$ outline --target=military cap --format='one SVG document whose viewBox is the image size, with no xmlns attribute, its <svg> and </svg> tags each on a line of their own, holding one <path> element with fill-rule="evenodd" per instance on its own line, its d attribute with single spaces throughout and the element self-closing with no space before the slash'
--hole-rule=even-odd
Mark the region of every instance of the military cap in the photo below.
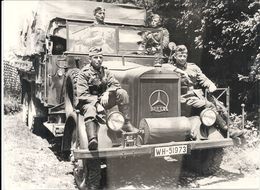
<svg viewBox="0 0 260 190">
<path fill-rule="evenodd" d="M 175 52 L 178 53 L 178 52 L 181 53 L 186 53 L 187 55 L 188 52 L 187 47 L 184 45 L 179 45 L 177 46 L 176 47 Z"/>
<path fill-rule="evenodd" d="M 100 47 L 91 47 L 89 50 L 89 56 L 100 55 L 102 55 L 102 48 Z"/>
<path fill-rule="evenodd" d="M 99 6 L 94 9 L 94 14 L 95 16 L 97 12 L 100 11 L 105 11 L 105 8 L 104 8 L 100 6 Z"/>
</svg>

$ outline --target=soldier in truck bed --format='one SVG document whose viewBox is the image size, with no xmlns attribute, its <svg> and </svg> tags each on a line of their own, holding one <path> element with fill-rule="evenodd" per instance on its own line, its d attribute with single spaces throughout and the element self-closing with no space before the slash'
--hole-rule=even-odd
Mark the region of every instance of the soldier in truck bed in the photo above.
<svg viewBox="0 0 260 190">
<path fill-rule="evenodd" d="M 89 50 L 90 64 L 83 67 L 78 76 L 77 83 L 77 97 L 79 101 L 77 107 L 81 113 L 84 117 L 85 125 L 89 143 L 88 146 L 89 150 L 96 150 L 98 147 L 98 140 L 97 136 L 99 125 L 98 123 L 103 121 L 99 116 L 101 111 L 102 114 L 105 110 L 101 108 L 109 109 L 116 105 L 117 105 L 119 110 L 123 115 L 125 119 L 123 130 L 130 132 L 139 132 L 130 122 L 129 103 L 129 98 L 127 92 L 123 89 L 118 81 L 110 71 L 106 68 L 102 66 L 103 58 L 101 50 L 103 49 L 94 47 Z"/>
<path fill-rule="evenodd" d="M 149 55 L 153 55 L 161 52 L 166 48 L 169 42 L 169 33 L 167 29 L 162 27 L 162 18 L 157 14 L 152 14 L 147 20 L 148 26 L 156 30 L 152 31 L 146 31 L 146 32 L 142 34 L 143 41 L 141 45 L 144 50 L 145 48 L 146 52 L 145 53 Z"/>
<path fill-rule="evenodd" d="M 94 15 L 95 19 L 94 24 L 106 24 L 104 23 L 105 17 L 105 9 L 103 7 L 99 6 L 95 8 L 94 11 Z"/>
<path fill-rule="evenodd" d="M 182 45 L 177 45 L 173 57 L 175 61 L 173 64 L 173 68 L 175 72 L 179 73 L 183 76 L 181 81 L 182 85 L 188 86 L 187 94 L 182 96 L 182 102 L 191 107 L 194 108 L 196 112 L 201 111 L 205 108 L 211 108 L 216 110 L 216 106 L 211 102 L 206 99 L 203 94 L 202 88 L 207 89 L 210 93 L 214 92 L 217 88 L 215 84 L 203 74 L 200 68 L 196 64 L 187 62 L 188 52 L 186 46 Z M 229 127 L 230 137 L 234 138 L 243 136 L 243 131 L 238 129 L 239 128 Z M 226 131 L 228 127 L 226 122 L 218 113 L 216 122 L 221 129 Z M 223 114 L 227 117 L 229 115 Z"/>
</svg>

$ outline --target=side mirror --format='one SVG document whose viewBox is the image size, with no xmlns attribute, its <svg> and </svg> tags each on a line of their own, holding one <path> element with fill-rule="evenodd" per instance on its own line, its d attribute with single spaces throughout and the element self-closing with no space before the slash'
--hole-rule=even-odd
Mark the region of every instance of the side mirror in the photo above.
<svg viewBox="0 0 260 190">
<path fill-rule="evenodd" d="M 175 43 L 174 42 L 171 42 L 168 44 L 168 48 L 172 51 L 174 51 L 176 48 L 177 47 Z"/>
</svg>

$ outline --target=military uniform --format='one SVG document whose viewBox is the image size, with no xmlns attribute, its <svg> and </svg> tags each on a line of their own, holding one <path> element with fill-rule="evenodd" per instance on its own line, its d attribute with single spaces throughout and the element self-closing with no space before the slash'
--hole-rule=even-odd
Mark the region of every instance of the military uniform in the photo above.
<svg viewBox="0 0 260 190">
<path fill-rule="evenodd" d="M 105 106 L 105 109 L 108 109 L 116 105 L 124 105 L 129 103 L 129 99 L 126 90 L 122 89 L 120 84 L 117 79 L 115 79 L 114 75 L 106 68 L 102 66 L 99 71 L 95 70 L 91 65 L 86 65 L 81 71 L 78 76 L 77 85 L 77 95 L 79 102 L 79 107 L 81 112 L 84 116 L 85 120 L 94 120 L 97 115 L 97 110 L 96 105 L 99 101 L 100 98 L 105 91 L 109 91 L 109 100 L 108 105 Z"/>
<path fill-rule="evenodd" d="M 78 103 L 77 107 L 80 111 L 84 118 L 88 140 L 88 146 L 89 150 L 96 150 L 98 147 L 98 134 L 99 123 L 105 123 L 105 109 L 109 109 L 116 105 L 118 106 L 118 110 L 124 115 L 125 121 L 122 130 L 130 132 L 139 132 L 130 122 L 129 103 L 129 98 L 127 92 L 123 89 L 118 81 L 110 71 L 106 68 L 101 65 L 103 61 L 103 57 L 101 52 L 101 48 L 92 48 L 89 52 L 89 54 L 91 61 L 90 65 L 88 65 L 82 68 L 78 76 L 77 83 L 77 95 Z"/>
<path fill-rule="evenodd" d="M 146 32 L 144 36 L 144 41 L 143 43 L 145 47 L 147 54 L 153 54 L 160 53 L 160 51 L 167 47 L 167 46 L 169 42 L 169 33 L 167 29 L 165 28 L 158 28 L 158 31 L 154 32 Z M 150 35 L 151 35 L 151 37 L 147 37 Z"/>
<path fill-rule="evenodd" d="M 203 87 L 204 88 L 210 88 L 211 86 L 215 86 L 215 84 L 203 74 L 201 70 L 196 64 L 192 63 L 185 63 L 187 64 L 183 67 L 177 66 L 173 66 L 175 67 L 174 71 L 175 70 L 178 68 L 182 70 L 187 73 L 188 77 L 189 75 L 189 80 L 187 79 L 182 81 L 185 86 L 186 84 L 189 88 L 189 90 L 195 89 Z"/>
<path fill-rule="evenodd" d="M 185 99 L 185 101 L 186 105 L 191 106 L 197 109 L 194 109 L 195 113 L 199 112 L 200 113 L 203 108 L 208 107 L 216 111 L 216 113 L 217 113 L 216 106 L 205 98 L 203 92 L 200 88 L 207 88 L 214 87 L 216 88 L 215 84 L 203 74 L 201 70 L 196 64 L 192 63 L 185 63 L 187 64 L 183 67 L 175 65 L 173 65 L 175 71 L 178 72 L 178 69 L 180 69 L 185 72 L 186 72 L 189 78 L 183 76 L 182 81 L 181 80 L 182 85 L 188 86 L 188 93 L 181 97 Z M 233 127 L 229 127 L 230 137 L 234 138 L 239 137 L 243 138 L 243 131 Z M 227 124 L 225 120 L 219 114 L 216 114 L 216 122 L 222 130 L 227 130 Z M 226 118 L 227 117 L 229 116 L 224 114 Z"/>
<path fill-rule="evenodd" d="M 182 77 L 181 80 L 181 85 L 183 86 L 187 86 L 187 93 L 181 97 L 185 98 L 184 99 L 183 102 L 186 102 L 187 105 L 190 106 L 197 108 L 208 107 L 215 108 L 214 105 L 205 98 L 203 92 L 200 88 L 204 88 L 208 89 L 211 87 L 216 88 L 215 84 L 203 74 L 201 70 L 196 64 L 192 63 L 186 63 L 183 67 L 179 65 L 173 65 L 174 69 L 173 70 L 177 72 L 178 72 L 178 68 L 179 69 L 183 71 L 187 74 L 188 78 L 186 77 Z"/>
</svg>

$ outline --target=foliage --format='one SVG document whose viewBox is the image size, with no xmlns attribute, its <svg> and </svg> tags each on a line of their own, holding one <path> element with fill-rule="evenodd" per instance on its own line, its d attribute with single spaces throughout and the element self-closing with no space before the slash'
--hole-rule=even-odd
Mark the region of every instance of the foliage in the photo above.
<svg viewBox="0 0 260 190">
<path fill-rule="evenodd" d="M 4 84 L 4 95 L 7 96 L 17 97 L 17 99 L 20 95 L 21 90 L 20 79 L 18 74 L 17 67 L 16 67 L 9 62 L 8 61 L 4 61 Z"/>
<path fill-rule="evenodd" d="M 260 16 L 259 3 L 254 0 L 234 0 L 230 1 L 226 0 L 199 0 L 195 1 L 191 0 L 175 0 L 173 1 L 157 0 L 153 8 L 155 11 L 162 12 L 168 19 L 172 19 L 176 21 L 178 29 L 183 30 L 187 37 L 194 37 L 194 41 L 197 48 L 202 48 L 210 53 L 215 59 L 219 59 L 225 56 L 229 56 L 239 52 L 245 52 L 249 49 L 257 49 L 258 47 L 256 43 L 257 35 L 260 25 Z"/>
<path fill-rule="evenodd" d="M 163 17 L 165 22 L 164 25 L 170 32 L 170 39 L 178 44 L 183 44 L 187 45 L 190 52 L 189 56 L 191 60 L 202 66 L 204 71 L 208 74 L 214 76 L 219 76 L 214 80 L 222 79 L 237 80 L 237 74 L 244 74 L 248 75 L 250 71 L 249 68 L 259 50 L 260 40 L 259 36 L 260 28 L 260 3 L 256 0 L 169 0 L 107 0 L 107 1 L 116 3 L 131 3 L 157 13 Z"/>
<path fill-rule="evenodd" d="M 4 114 L 13 114 L 17 112 L 21 111 L 22 108 L 20 103 L 21 91 L 20 79 L 18 74 L 17 67 L 13 64 L 8 61 L 4 60 L 3 62 L 4 66 L 4 91 Z"/>
<path fill-rule="evenodd" d="M 259 53 L 260 31 L 260 3 L 256 0 L 172 0 L 154 0 L 154 5 L 151 9 L 165 17 L 165 25 L 170 33 L 171 40 L 176 42 L 176 44 L 185 44 L 189 50 L 189 60 L 194 62 L 201 66 L 206 75 L 213 79 L 220 87 L 229 86 L 232 88 L 231 95 L 235 99 L 231 99 L 231 105 L 234 111 L 238 112 L 239 106 L 242 102 L 249 103 L 246 107 L 251 107 L 251 105 L 257 103 L 248 101 L 250 98 L 245 90 L 251 88 L 252 84 L 246 84 L 239 82 L 238 74 L 247 75 L 251 74 L 251 78 L 256 78 L 260 65 L 259 61 L 254 61 Z M 237 99 L 239 93 L 241 99 Z"/>
<path fill-rule="evenodd" d="M 13 114 L 21 111 L 22 109 L 22 108 L 21 104 L 20 104 L 18 99 L 13 97 L 4 97 L 4 112 L 5 116 L 7 114 Z"/>
<path fill-rule="evenodd" d="M 240 170 L 240 172 L 250 172 L 259 169 L 260 163 L 259 157 L 260 145 L 260 136 L 257 119 L 250 121 L 252 120 L 246 120 L 250 117 L 246 117 L 244 129 L 244 136 L 246 140 L 246 142 L 244 145 L 240 146 L 231 147 L 225 148 L 225 154 L 223 159 L 223 163 L 224 167 L 230 167 L 237 170 Z M 239 128 L 242 129 L 242 116 L 240 115 L 232 114 L 231 117 L 234 123 L 234 126 Z"/>
</svg>

